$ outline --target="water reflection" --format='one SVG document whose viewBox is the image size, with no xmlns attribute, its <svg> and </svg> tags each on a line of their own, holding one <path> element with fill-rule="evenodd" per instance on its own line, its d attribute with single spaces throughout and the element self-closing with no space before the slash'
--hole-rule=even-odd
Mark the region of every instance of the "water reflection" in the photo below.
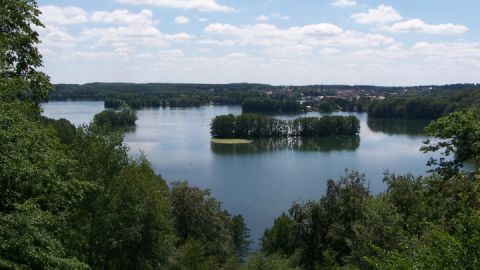
<svg viewBox="0 0 480 270">
<path fill-rule="evenodd" d="M 274 151 L 280 151 L 289 150 L 307 152 L 322 152 L 345 151 L 354 151 L 358 149 L 360 145 L 360 136 L 344 136 L 342 137 L 332 137 L 304 138 L 298 137 L 280 138 L 260 139 L 248 144 L 223 144 L 211 143 L 211 149 L 213 153 L 220 155 L 230 155 L 234 154 L 238 155 L 255 154 Z"/>
<path fill-rule="evenodd" d="M 430 120 L 424 120 L 402 119 L 391 119 L 377 118 L 367 117 L 367 124 L 370 129 L 375 132 L 380 132 L 389 135 L 407 135 L 411 137 L 418 137 L 423 136 L 424 132 L 424 128 L 429 124 Z"/>
</svg>

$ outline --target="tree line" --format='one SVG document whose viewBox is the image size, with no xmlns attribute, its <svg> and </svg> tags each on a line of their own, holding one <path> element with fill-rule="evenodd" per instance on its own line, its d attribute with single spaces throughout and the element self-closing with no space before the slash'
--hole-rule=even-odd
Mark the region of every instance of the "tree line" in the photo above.
<svg viewBox="0 0 480 270">
<path fill-rule="evenodd" d="M 249 98 L 245 100 L 242 104 L 242 112 L 245 113 L 295 113 L 304 109 L 295 99 L 274 99 L 269 97 L 267 98 Z"/>
<path fill-rule="evenodd" d="M 472 86 L 466 90 L 443 90 L 441 89 L 436 92 L 430 91 L 428 93 L 411 95 L 404 97 L 391 97 L 384 100 L 375 100 L 368 105 L 368 113 L 370 117 L 387 118 L 420 119 L 435 119 L 459 109 L 471 107 L 476 107 L 480 105 L 480 89 L 476 86 Z"/>
<path fill-rule="evenodd" d="M 419 119 L 435 119 L 449 112 L 453 111 L 455 107 L 442 100 L 416 96 L 415 97 L 405 98 L 391 98 L 381 101 L 373 101 L 368 107 L 368 113 L 370 117 L 387 118 L 396 118 Z"/>
<path fill-rule="evenodd" d="M 434 119 L 460 108 L 480 105 L 480 96 L 479 85 L 471 84 L 463 84 L 439 86 L 391 87 L 326 85 L 328 86 L 298 86 L 282 87 L 259 84 L 168 84 L 164 83 L 150 84 L 106 83 L 91 83 L 82 85 L 60 84 L 54 86 L 55 90 L 49 93 L 49 99 L 54 100 L 103 100 L 106 108 L 116 109 L 123 105 L 127 105 L 134 109 L 168 107 L 195 107 L 213 104 L 218 105 L 242 105 L 242 112 L 261 113 L 292 113 L 302 111 L 308 106 L 313 110 L 327 113 L 336 111 L 367 112 L 371 117 L 384 118 L 423 119 Z M 297 101 L 307 96 L 317 98 L 323 95 L 329 97 L 319 100 L 308 100 L 301 104 Z M 349 91 L 356 91 L 342 97 L 336 95 L 336 91 Z M 385 96 L 385 99 L 378 99 L 379 96 Z"/>
<path fill-rule="evenodd" d="M 195 107 L 213 104 L 218 105 L 241 105 L 247 98 L 267 97 L 261 90 L 267 89 L 267 85 L 255 84 L 227 84 L 223 85 L 211 84 L 134 84 L 112 83 L 90 83 L 92 84 L 79 85 L 63 84 L 55 85 L 55 89 L 49 95 L 50 100 L 91 100 L 98 101 L 103 100 L 106 108 L 116 109 L 123 105 L 127 105 L 134 109 L 148 108 L 173 107 Z"/>
<path fill-rule="evenodd" d="M 354 116 L 324 116 L 320 118 L 314 117 L 301 117 L 294 120 L 283 120 L 277 119 L 263 115 L 255 114 L 244 114 L 236 116 L 231 114 L 217 116 L 212 120 L 211 127 L 211 135 L 215 138 L 264 138 L 281 137 L 298 136 L 302 137 L 325 136 L 352 136 L 358 134 L 360 127 L 360 121 Z"/>
</svg>

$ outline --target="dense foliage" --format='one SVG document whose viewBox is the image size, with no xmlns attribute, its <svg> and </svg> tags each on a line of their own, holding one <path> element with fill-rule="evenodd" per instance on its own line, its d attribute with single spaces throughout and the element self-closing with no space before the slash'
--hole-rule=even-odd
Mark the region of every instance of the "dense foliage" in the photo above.
<svg viewBox="0 0 480 270">
<path fill-rule="evenodd" d="M 384 180 L 388 190 L 377 196 L 372 196 L 367 189 L 364 176 L 355 172 L 349 173 L 338 182 L 328 181 L 326 194 L 317 202 L 296 203 L 290 208 L 289 213 L 278 218 L 272 227 L 266 231 L 262 239 L 262 252 L 268 256 L 280 256 L 288 259 L 291 266 L 298 266 L 304 269 L 331 269 L 337 267 L 372 269 L 476 269 L 480 260 L 480 248 L 478 244 L 480 229 L 479 216 L 479 175 L 460 173 L 446 180 L 440 175 L 433 175 L 425 177 L 386 175 Z"/>
<path fill-rule="evenodd" d="M 368 112 L 369 116 L 373 117 L 392 118 L 426 119 L 435 119 L 446 113 L 453 110 L 454 108 L 448 106 L 446 102 L 442 100 L 437 100 L 425 97 L 414 97 L 410 98 L 392 98 L 384 100 L 379 100 L 374 102 L 369 105 Z"/>
<path fill-rule="evenodd" d="M 478 106 L 480 105 L 480 89 L 476 86 L 470 86 L 471 88 L 467 90 L 455 91 L 450 89 L 436 92 L 429 92 L 426 94 L 418 94 L 405 97 L 393 97 L 382 100 L 378 100 L 374 101 L 368 105 L 368 113 L 370 117 L 391 118 L 422 119 L 435 119 L 459 109 Z"/>
<path fill-rule="evenodd" d="M 429 164 L 433 166 L 440 166 L 437 169 L 444 170 L 443 173 L 447 173 L 445 170 L 448 170 L 455 174 L 461 166 L 463 162 L 471 160 L 480 164 L 480 114 L 478 110 L 472 109 L 466 109 L 452 113 L 437 120 L 429 124 L 425 129 L 426 135 L 435 138 L 435 140 L 427 140 L 422 150 L 426 152 L 438 151 L 442 151 L 442 157 L 438 159 L 431 159 Z M 453 154 L 454 158 L 450 158 Z"/>
<path fill-rule="evenodd" d="M 119 111 L 111 110 L 106 110 L 95 115 L 93 121 L 96 125 L 105 125 L 109 127 L 125 127 L 134 126 L 137 119 L 136 112 L 128 108 L 123 108 Z"/>
<path fill-rule="evenodd" d="M 282 120 L 258 114 L 244 114 L 237 116 L 231 115 L 225 115 L 217 116 L 212 120 L 211 127 L 211 135 L 215 138 L 263 138 L 280 137 L 299 136 L 303 137 L 318 136 L 352 136 L 358 134 L 360 128 L 360 124 L 358 118 L 351 116 L 324 116 L 320 118 L 314 117 L 301 117 L 291 121 Z"/>
<path fill-rule="evenodd" d="M 303 107 L 295 100 L 291 99 L 287 99 L 279 100 L 271 98 L 247 98 L 242 104 L 242 112 L 247 113 L 258 113 L 262 112 L 267 113 L 292 113 L 299 112 Z"/>
<path fill-rule="evenodd" d="M 199 254 L 191 254 L 196 256 L 196 260 L 218 264 L 222 264 L 232 259 L 242 258 L 247 255 L 249 243 L 249 235 L 242 216 L 240 215 L 231 217 L 230 214 L 221 207 L 221 203 L 211 196 L 208 190 L 203 190 L 189 187 L 186 182 L 177 182 L 172 185 L 171 193 L 172 203 L 173 225 L 178 236 L 178 243 L 181 245 L 198 245 Z"/>
<path fill-rule="evenodd" d="M 50 127 L 54 129 L 62 144 L 72 144 L 74 140 L 76 133 L 76 127 L 66 119 L 62 118 L 58 120 L 52 119 L 42 116 L 41 115 L 40 120 L 40 121 L 44 123 L 45 125 Z"/>
<path fill-rule="evenodd" d="M 37 69 L 42 66 L 42 59 L 40 54 L 36 45 L 40 42 L 38 33 L 32 30 L 32 27 L 43 27 L 42 23 L 38 20 L 39 11 L 35 0 L 3 0 L 0 5 L 0 88 L 1 102 L 10 102 L 18 100 L 25 101 L 38 108 L 38 103 L 46 100 L 49 92 L 52 88 L 47 75 Z"/>
</svg>

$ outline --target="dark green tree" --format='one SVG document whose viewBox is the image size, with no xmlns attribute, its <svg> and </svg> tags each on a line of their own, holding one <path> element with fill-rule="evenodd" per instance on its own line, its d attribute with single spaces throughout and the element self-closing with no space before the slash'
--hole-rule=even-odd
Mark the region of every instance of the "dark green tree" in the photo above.
<svg viewBox="0 0 480 270">
<path fill-rule="evenodd" d="M 42 58 L 38 50 L 39 36 L 33 27 L 44 27 L 38 18 L 40 13 L 36 1 L 32 0 L 5 0 L 0 3 L 0 99 L 4 102 L 9 102 L 15 100 L 32 101 L 38 111 L 38 103 L 47 100 L 48 94 L 52 88 L 48 76 L 38 70 L 42 65 Z"/>
<path fill-rule="evenodd" d="M 232 238 L 233 244 L 235 248 L 236 254 L 239 258 L 244 259 L 248 255 L 250 248 L 250 243 L 251 245 L 249 230 L 242 215 L 236 215 L 231 218 L 230 230 L 230 234 Z"/>
<path fill-rule="evenodd" d="M 459 167 L 461 167 L 463 162 L 474 159 L 477 163 L 480 162 L 480 117 L 477 109 L 466 109 L 451 113 L 431 123 L 425 130 L 426 135 L 435 138 L 435 141 L 427 140 L 422 148 L 423 152 L 432 152 L 441 151 L 442 158 L 438 159 L 431 159 L 429 165 L 436 166 L 441 170 L 453 173 L 457 172 Z"/>
<path fill-rule="evenodd" d="M 220 202 L 213 198 L 208 190 L 203 190 L 196 188 L 189 187 L 186 182 L 176 182 L 172 184 L 171 191 L 174 223 L 174 227 L 179 239 L 179 246 L 184 244 L 191 240 L 198 241 L 202 246 L 203 251 L 206 257 L 215 257 L 218 261 L 222 263 L 235 254 L 235 248 L 233 240 L 229 230 L 231 222 L 230 215 L 222 209 Z"/>
<path fill-rule="evenodd" d="M 295 223 L 290 217 L 283 213 L 281 216 L 275 219 L 273 226 L 265 231 L 261 239 L 262 247 L 262 251 L 266 254 L 278 254 L 290 256 L 295 252 L 295 234 L 294 227 Z"/>
</svg>

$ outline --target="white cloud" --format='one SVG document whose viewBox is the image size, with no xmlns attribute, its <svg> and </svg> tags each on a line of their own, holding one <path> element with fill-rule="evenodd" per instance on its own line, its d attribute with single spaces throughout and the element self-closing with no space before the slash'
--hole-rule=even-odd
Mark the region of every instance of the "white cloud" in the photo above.
<svg viewBox="0 0 480 270">
<path fill-rule="evenodd" d="M 209 20 L 209 19 L 205 17 L 202 17 L 198 18 L 198 21 L 201 22 L 208 22 Z"/>
<path fill-rule="evenodd" d="M 356 6 L 357 2 L 354 0 L 336 0 L 336 1 L 331 3 L 332 6 L 339 7 L 347 7 Z"/>
<path fill-rule="evenodd" d="M 378 8 L 374 9 L 370 9 L 365 13 L 356 13 L 350 17 L 359 23 L 364 24 L 383 24 L 387 23 L 401 20 L 402 18 L 398 12 L 394 8 L 390 6 L 386 6 L 382 4 Z"/>
<path fill-rule="evenodd" d="M 171 50 L 161 51 L 159 54 L 162 59 L 168 59 L 172 60 L 181 58 L 185 56 L 184 52 L 183 51 L 178 49 L 173 49 L 175 50 Z"/>
<path fill-rule="evenodd" d="M 140 58 L 152 58 L 151 53 L 147 52 L 149 48 L 166 47 L 173 42 L 180 42 L 187 41 L 194 38 L 194 36 L 186 33 L 164 34 L 156 27 L 156 23 L 152 19 L 154 13 L 150 10 L 143 10 L 138 13 L 133 13 L 127 10 L 115 10 L 111 12 L 95 12 L 92 16 L 92 21 L 114 24 L 118 24 L 118 27 L 111 27 L 105 28 L 95 27 L 86 29 L 81 32 L 81 39 L 95 42 L 94 48 L 102 46 L 111 47 L 116 55 L 122 56 L 134 55 Z"/>
<path fill-rule="evenodd" d="M 173 8 L 188 9 L 196 9 L 202 11 L 232 12 L 234 9 L 228 6 L 219 4 L 214 0 L 116 0 L 117 2 L 122 3 L 141 5 L 141 4 L 146 5 L 161 6 Z"/>
<path fill-rule="evenodd" d="M 146 46 L 164 45 L 164 41 L 162 39 L 162 35 L 159 30 L 154 27 L 150 27 L 138 26 L 123 26 L 119 27 L 99 28 L 91 28 L 83 31 L 82 34 L 83 37 L 97 41 L 97 45 L 110 45 L 114 47 L 123 46 L 129 44 L 142 44 Z"/>
<path fill-rule="evenodd" d="M 289 16 L 283 15 L 276 13 L 274 13 L 270 15 L 270 17 L 275 18 L 286 21 L 291 19 L 291 17 Z"/>
<path fill-rule="evenodd" d="M 320 53 L 325 56 L 327 56 L 338 55 L 341 51 L 339 49 L 335 48 L 324 48 L 320 50 Z"/>
<path fill-rule="evenodd" d="M 372 34 L 353 31 L 345 31 L 335 25 L 327 23 L 321 23 L 312 25 L 299 26 L 283 29 L 277 27 L 269 24 L 260 24 L 240 26 L 236 26 L 228 24 L 210 24 L 203 30 L 210 35 L 219 35 L 228 36 L 237 43 L 243 45 L 258 45 L 271 47 L 303 45 L 312 46 L 341 46 L 358 47 L 391 45 L 396 43 L 393 38 L 378 34 Z M 214 43 L 210 39 L 209 43 Z"/>
<path fill-rule="evenodd" d="M 291 19 L 291 17 L 290 16 L 282 15 L 278 13 L 272 13 L 274 14 L 266 15 L 261 15 L 255 18 L 255 20 L 264 22 L 269 20 L 273 18 L 286 21 Z"/>
<path fill-rule="evenodd" d="M 73 54 L 72 57 L 78 57 L 86 59 L 91 59 L 93 60 L 101 58 L 110 58 L 115 57 L 115 54 L 112 52 L 106 52 L 98 51 L 100 52 L 92 51 L 78 51 Z"/>
<path fill-rule="evenodd" d="M 255 20 L 260 21 L 267 21 L 269 20 L 269 16 L 263 15 L 261 15 L 257 17 L 256 16 Z"/>
<path fill-rule="evenodd" d="M 353 63 L 356 63 L 364 61 L 377 64 L 392 61 L 392 59 L 405 59 L 408 55 L 408 51 L 398 46 L 392 46 L 384 49 L 370 49 L 370 48 L 359 50 L 353 51 L 344 55 L 343 56 L 345 60 L 349 60 Z"/>
<path fill-rule="evenodd" d="M 308 25 L 300 27 L 294 27 L 289 29 L 292 31 L 298 31 L 303 34 L 308 35 L 337 35 L 342 33 L 344 31 L 339 27 L 338 26 L 328 23 L 320 23 L 318 24 Z"/>
<path fill-rule="evenodd" d="M 134 48 L 130 47 L 118 47 L 114 49 L 115 56 L 117 56 L 125 58 L 144 59 L 150 59 L 154 57 L 152 53 L 149 52 L 139 51 Z"/>
<path fill-rule="evenodd" d="M 332 56 L 341 51 L 336 47 L 344 47 L 349 49 L 374 47 L 379 48 L 387 46 L 394 46 L 396 43 L 393 38 L 379 34 L 373 34 L 354 31 L 344 30 L 335 25 L 326 23 L 321 23 L 317 24 L 292 27 L 283 29 L 273 25 L 267 24 L 261 24 L 238 26 L 227 24 L 210 24 L 204 30 L 206 34 L 211 35 L 225 36 L 229 38 L 228 40 L 219 40 L 211 39 L 201 40 L 196 43 L 203 45 L 225 46 L 227 44 L 231 46 L 237 45 L 252 46 L 257 51 L 263 47 L 263 52 L 269 55 L 274 55 L 279 58 L 288 58 L 312 55 L 317 52 L 325 56 Z"/>
<path fill-rule="evenodd" d="M 233 52 L 235 53 L 231 53 L 225 56 L 226 58 L 243 59 L 248 58 L 248 55 L 244 53 L 240 52 Z"/>
<path fill-rule="evenodd" d="M 417 42 L 412 46 L 411 51 L 416 54 L 419 54 L 440 60 L 449 58 L 458 61 L 464 61 L 473 59 L 480 60 L 480 43 L 451 42 L 440 42 L 436 43 L 422 42 Z"/>
<path fill-rule="evenodd" d="M 62 51 L 57 50 L 56 56 L 63 55 L 63 59 L 68 56 L 75 57 L 85 56 L 94 58 L 100 47 L 104 50 L 109 49 L 109 54 L 124 58 L 134 58 L 145 59 L 153 57 L 152 50 L 156 48 L 168 47 L 172 42 L 184 42 L 192 39 L 195 37 L 187 33 L 180 33 L 166 34 L 161 32 L 156 26 L 156 22 L 153 21 L 153 12 L 150 10 L 143 10 L 138 13 L 134 13 L 127 10 L 114 10 L 109 12 L 101 11 L 94 12 L 90 17 L 90 21 L 97 24 L 89 28 L 84 28 L 76 38 L 65 29 L 55 24 L 49 25 L 45 28 L 38 28 L 42 41 L 42 51 L 52 52 L 55 48 L 65 49 Z M 81 54 L 71 51 L 71 48 L 76 46 L 80 49 L 86 49 L 79 47 L 79 43 L 90 48 L 90 54 L 84 52 Z M 106 27 L 101 27 L 100 23 L 112 24 L 116 26 Z M 104 54 L 100 53 L 101 56 L 109 56 Z"/>
<path fill-rule="evenodd" d="M 386 36 L 379 34 L 373 34 L 354 31 L 347 30 L 337 35 L 326 36 L 320 37 L 310 37 L 305 39 L 303 43 L 313 46 L 322 47 L 326 46 L 331 47 L 343 47 L 355 49 L 355 48 L 374 47 L 391 46 L 396 44 L 396 41 L 391 37 Z"/>
<path fill-rule="evenodd" d="M 285 29 L 281 29 L 269 24 L 260 24 L 241 26 L 236 26 L 228 24 L 211 24 L 206 27 L 204 31 L 208 34 L 225 35 L 237 38 L 241 44 L 248 45 L 253 45 L 276 46 L 282 44 L 294 44 L 302 41 L 308 38 L 312 38 L 324 36 L 337 35 L 344 31 L 339 27 L 335 25 L 327 23 L 321 23 L 319 24 L 302 26 L 298 27 L 293 27 Z"/>
<path fill-rule="evenodd" d="M 176 34 L 162 35 L 162 38 L 167 41 L 174 42 L 181 42 L 191 40 L 195 38 L 196 37 L 187 33 L 178 33 Z"/>
<path fill-rule="evenodd" d="M 44 48 L 69 48 L 73 47 L 77 44 L 78 40 L 70 34 L 64 29 L 58 26 L 53 25 L 49 25 L 45 28 L 41 28 L 37 29 L 40 35 L 42 41 L 41 46 Z"/>
<path fill-rule="evenodd" d="M 166 47 L 173 42 L 182 42 L 190 40 L 195 37 L 187 33 L 165 34 L 161 33 L 157 28 L 152 25 L 147 24 L 145 25 L 132 25 L 116 27 L 102 28 L 95 28 L 87 29 L 82 32 L 82 38 L 96 42 L 95 47 L 102 46 L 109 46 L 115 49 L 138 51 L 143 51 L 149 48 L 162 47 Z"/>
<path fill-rule="evenodd" d="M 82 9 L 78 7 L 70 7 L 72 6 L 65 7 L 61 7 L 50 5 L 40 7 L 42 14 L 40 18 L 43 23 L 50 24 L 80 24 L 88 22 L 88 16 L 86 12 Z"/>
<path fill-rule="evenodd" d="M 465 26 L 457 24 L 450 23 L 444 24 L 438 24 L 434 25 L 428 24 L 419 19 L 412 19 L 410 20 L 396 23 L 391 26 L 382 28 L 390 32 L 396 33 L 400 33 L 417 32 L 431 34 L 461 34 L 467 32 L 469 29 Z"/>
<path fill-rule="evenodd" d="M 314 49 L 312 46 L 301 44 L 294 44 L 296 45 L 279 46 L 270 48 L 265 51 L 269 53 L 276 55 L 274 56 L 282 56 L 283 58 L 287 58 L 294 57 L 311 55 L 312 54 Z"/>
<path fill-rule="evenodd" d="M 143 10 L 139 13 L 132 13 L 127 10 L 113 10 L 115 11 L 108 12 L 98 11 L 93 13 L 90 19 L 94 22 L 99 22 L 115 24 L 123 24 L 130 25 L 134 24 L 141 25 L 150 25 L 154 22 L 152 21 L 153 13 L 151 10 Z"/>
<path fill-rule="evenodd" d="M 205 39 L 197 41 L 197 44 L 204 45 L 210 45 L 223 47 L 224 46 L 226 47 L 235 45 L 235 41 L 231 40 L 218 40 L 208 39 Z"/>
<path fill-rule="evenodd" d="M 182 16 L 176 16 L 174 20 L 176 24 L 187 24 L 191 21 L 190 20 L 188 17 Z"/>
</svg>

